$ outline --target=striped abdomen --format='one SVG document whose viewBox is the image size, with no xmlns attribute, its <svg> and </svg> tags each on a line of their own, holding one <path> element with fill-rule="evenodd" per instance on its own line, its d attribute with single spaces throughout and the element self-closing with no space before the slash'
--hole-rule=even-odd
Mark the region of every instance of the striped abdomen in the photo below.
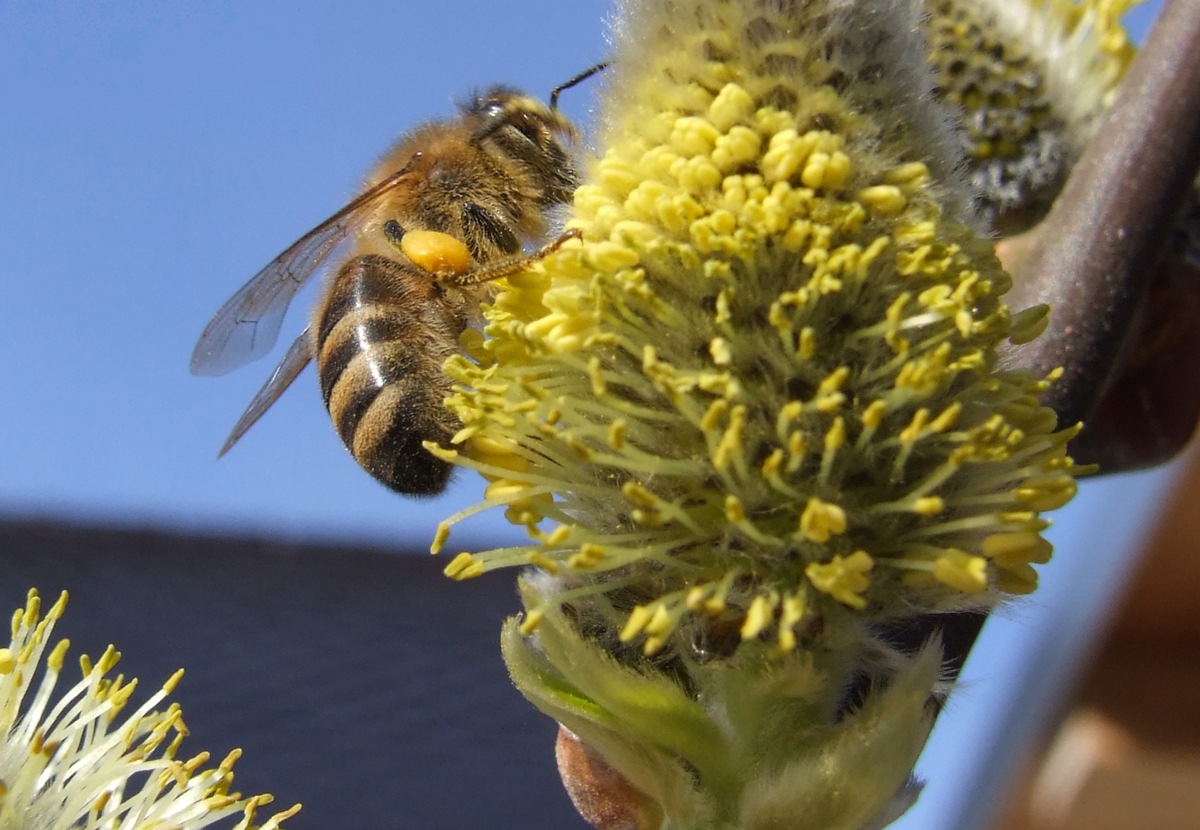
<svg viewBox="0 0 1200 830">
<path fill-rule="evenodd" d="M 442 404 L 452 385 L 441 369 L 445 360 L 458 349 L 458 337 L 467 325 L 466 299 L 454 289 L 447 290 L 423 270 L 380 256 L 360 256 L 347 261 L 330 285 L 314 319 L 318 371 L 323 397 L 335 428 L 360 465 L 386 486 L 407 495 L 435 494 L 443 489 L 451 471 L 448 464 L 432 456 L 421 444 L 427 440 L 446 446 L 459 425 Z"/>
</svg>

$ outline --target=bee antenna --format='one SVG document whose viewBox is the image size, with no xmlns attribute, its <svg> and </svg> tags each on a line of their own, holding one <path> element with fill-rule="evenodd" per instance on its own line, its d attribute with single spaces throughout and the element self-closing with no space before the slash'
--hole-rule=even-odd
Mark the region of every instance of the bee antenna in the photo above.
<svg viewBox="0 0 1200 830">
<path fill-rule="evenodd" d="M 549 106 L 551 110 L 556 110 L 558 98 L 561 92 L 571 88 L 594 75 L 606 69 L 611 65 L 611 61 L 607 60 L 596 64 L 581 72 L 554 88 L 551 92 L 549 98 Z"/>
</svg>

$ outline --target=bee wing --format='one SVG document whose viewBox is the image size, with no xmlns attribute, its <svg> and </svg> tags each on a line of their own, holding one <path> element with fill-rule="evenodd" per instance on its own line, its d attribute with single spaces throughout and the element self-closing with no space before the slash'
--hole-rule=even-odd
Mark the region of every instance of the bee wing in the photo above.
<svg viewBox="0 0 1200 830">
<path fill-rule="evenodd" d="M 339 246 L 360 226 L 381 197 L 404 182 L 419 153 L 405 167 L 358 196 L 339 211 L 304 235 L 254 276 L 220 308 L 203 331 L 193 351 L 189 368 L 194 375 L 222 375 L 264 356 L 276 342 L 283 318 L 292 298 Z"/>
<path fill-rule="evenodd" d="M 218 459 L 228 452 L 232 447 L 285 391 L 313 358 L 313 349 L 310 328 L 306 327 L 285 354 L 266 382 L 253 399 L 232 430 L 218 454 Z"/>
</svg>

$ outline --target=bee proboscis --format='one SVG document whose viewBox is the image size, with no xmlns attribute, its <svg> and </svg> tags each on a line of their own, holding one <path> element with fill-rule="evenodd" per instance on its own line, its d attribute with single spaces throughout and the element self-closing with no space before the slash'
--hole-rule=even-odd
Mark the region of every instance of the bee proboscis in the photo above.
<svg viewBox="0 0 1200 830">
<path fill-rule="evenodd" d="M 570 232 L 528 254 L 524 247 L 546 236 L 549 211 L 570 201 L 579 177 L 567 146 L 576 140 L 576 130 L 557 108 L 558 93 L 605 67 L 600 63 L 552 91 L 549 106 L 510 87 L 495 86 L 461 104 L 456 118 L 424 124 L 401 138 L 369 176 L 361 193 L 271 261 L 224 304 L 203 331 L 192 355 L 191 371 L 199 375 L 221 375 L 266 355 L 277 340 L 285 312 L 298 290 L 341 250 L 348 254 L 326 280 L 307 327 L 301 332 L 235 426 L 220 453 L 224 454 L 273 404 L 314 358 L 325 403 L 338 434 L 360 465 L 386 486 L 409 495 L 432 495 L 444 489 L 451 468 L 422 447 L 426 440 L 446 446 L 459 425 L 443 404 L 452 386 L 442 367 L 493 291 L 493 281 L 523 269 L 576 235 Z"/>
</svg>

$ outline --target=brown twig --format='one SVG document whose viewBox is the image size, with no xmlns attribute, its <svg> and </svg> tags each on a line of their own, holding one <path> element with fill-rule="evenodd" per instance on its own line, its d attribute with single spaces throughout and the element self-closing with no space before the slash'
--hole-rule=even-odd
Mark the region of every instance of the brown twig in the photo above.
<svg viewBox="0 0 1200 830">
<path fill-rule="evenodd" d="M 1042 374 L 1061 366 L 1065 374 L 1046 397 L 1064 425 L 1084 420 L 1093 412 L 1116 365 L 1154 269 L 1167 242 L 1184 197 L 1194 180 L 1200 163 L 1200 2 L 1195 0 L 1168 0 L 1121 86 L 1116 99 L 1047 217 L 1013 253 L 1008 265 L 1018 279 L 1009 303 L 1016 308 L 1045 302 L 1052 306 L 1051 330 L 1021 352 L 1023 361 Z"/>
</svg>

